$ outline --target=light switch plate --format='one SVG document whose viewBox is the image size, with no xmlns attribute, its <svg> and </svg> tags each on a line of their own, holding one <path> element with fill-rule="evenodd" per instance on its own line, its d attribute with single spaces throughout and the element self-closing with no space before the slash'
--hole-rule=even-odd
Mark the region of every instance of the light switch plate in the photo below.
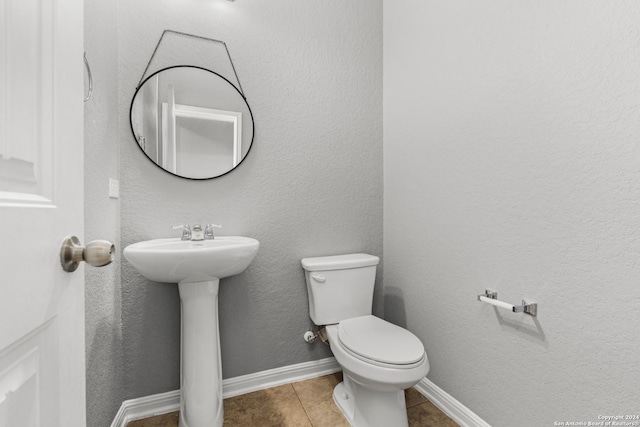
<svg viewBox="0 0 640 427">
<path fill-rule="evenodd" d="M 109 178 L 109 197 L 111 198 L 115 198 L 115 199 L 119 198 L 119 181 L 114 179 Z"/>
</svg>

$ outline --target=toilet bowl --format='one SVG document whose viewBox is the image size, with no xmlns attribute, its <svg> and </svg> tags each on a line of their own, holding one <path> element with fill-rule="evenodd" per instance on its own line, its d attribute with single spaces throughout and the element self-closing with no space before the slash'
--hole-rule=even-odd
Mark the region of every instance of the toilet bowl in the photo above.
<svg viewBox="0 0 640 427">
<path fill-rule="evenodd" d="M 339 325 L 328 325 L 326 329 L 327 335 L 334 357 L 343 370 L 343 382 L 337 385 L 333 394 L 334 400 L 352 426 L 359 427 L 399 427 L 408 425 L 404 392 L 425 377 L 429 370 L 429 362 L 420 340 L 408 331 L 373 316 L 363 316 L 341 322 Z M 356 337 L 348 333 L 354 330 L 367 334 Z"/>
<path fill-rule="evenodd" d="M 343 370 L 343 381 L 335 387 L 333 395 L 335 402 L 351 425 L 355 427 L 408 427 L 404 390 L 414 385 L 427 375 L 429 368 L 429 362 L 423 345 L 419 338 L 407 330 L 372 315 L 371 310 L 376 267 L 379 257 L 365 254 L 350 254 L 328 257 L 306 258 L 302 260 L 309 295 L 310 315 L 316 325 L 325 327 L 327 338 L 336 360 Z"/>
</svg>

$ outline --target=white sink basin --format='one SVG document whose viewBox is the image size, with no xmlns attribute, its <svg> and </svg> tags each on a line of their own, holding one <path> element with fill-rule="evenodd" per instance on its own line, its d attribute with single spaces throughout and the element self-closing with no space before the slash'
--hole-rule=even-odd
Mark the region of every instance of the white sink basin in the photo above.
<svg viewBox="0 0 640 427">
<path fill-rule="evenodd" d="M 237 236 L 217 236 L 214 240 L 192 241 L 184 241 L 177 238 L 158 239 L 140 242 L 127 246 L 124 250 L 124 257 L 146 278 L 153 281 L 174 283 L 185 282 L 199 282 L 215 280 L 238 274 L 245 270 L 254 258 L 259 248 L 259 242 L 252 238 Z"/>
<path fill-rule="evenodd" d="M 259 248 L 259 242 L 253 238 L 234 236 L 219 236 L 212 240 L 194 241 L 183 241 L 179 238 L 157 239 L 133 244 L 124 248 L 124 256 L 144 277 L 152 281 L 178 283 L 181 306 L 181 350 L 180 427 L 223 427 L 222 378 L 218 316 L 218 295 L 220 279 L 241 273 L 252 262 Z"/>
</svg>

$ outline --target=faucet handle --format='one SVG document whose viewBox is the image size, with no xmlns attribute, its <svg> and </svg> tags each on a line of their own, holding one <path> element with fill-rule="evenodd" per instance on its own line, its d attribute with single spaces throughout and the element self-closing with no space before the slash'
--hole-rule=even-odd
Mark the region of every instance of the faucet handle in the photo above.
<svg viewBox="0 0 640 427">
<path fill-rule="evenodd" d="M 204 238 L 208 240 L 212 240 L 214 239 L 213 228 L 222 228 L 222 225 L 216 224 L 207 224 L 205 230 L 204 234 Z"/>
<path fill-rule="evenodd" d="M 184 230 L 182 235 L 181 240 L 191 240 L 191 229 L 188 223 L 183 225 L 176 225 L 171 228 L 174 229 L 180 229 Z"/>
</svg>

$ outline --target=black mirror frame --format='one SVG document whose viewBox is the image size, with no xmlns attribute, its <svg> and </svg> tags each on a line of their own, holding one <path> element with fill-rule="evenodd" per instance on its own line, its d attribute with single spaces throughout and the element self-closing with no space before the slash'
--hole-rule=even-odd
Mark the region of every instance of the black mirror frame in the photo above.
<svg viewBox="0 0 640 427">
<path fill-rule="evenodd" d="M 255 141 L 255 123 L 252 111 L 244 95 L 236 86 L 223 76 L 213 71 L 203 67 L 188 65 L 176 65 L 174 66 L 167 67 L 153 73 L 142 81 L 136 89 L 130 105 L 129 118 L 131 132 L 135 142 L 138 147 L 143 153 L 147 159 L 160 169 L 165 172 L 175 176 L 179 178 L 197 181 L 205 181 L 221 177 L 233 171 L 241 165 L 248 156 L 253 146 L 253 142 Z M 252 126 L 252 139 L 246 154 L 237 165 L 222 174 L 211 177 L 203 178 L 198 178 L 188 177 L 176 174 L 165 169 L 148 156 L 147 154 L 137 141 L 133 127 L 132 119 L 133 105 L 137 95 L 140 90 L 148 80 L 162 72 L 174 68 L 194 68 L 209 72 L 221 78 L 234 88 L 244 101 L 250 114 Z"/>
</svg>

